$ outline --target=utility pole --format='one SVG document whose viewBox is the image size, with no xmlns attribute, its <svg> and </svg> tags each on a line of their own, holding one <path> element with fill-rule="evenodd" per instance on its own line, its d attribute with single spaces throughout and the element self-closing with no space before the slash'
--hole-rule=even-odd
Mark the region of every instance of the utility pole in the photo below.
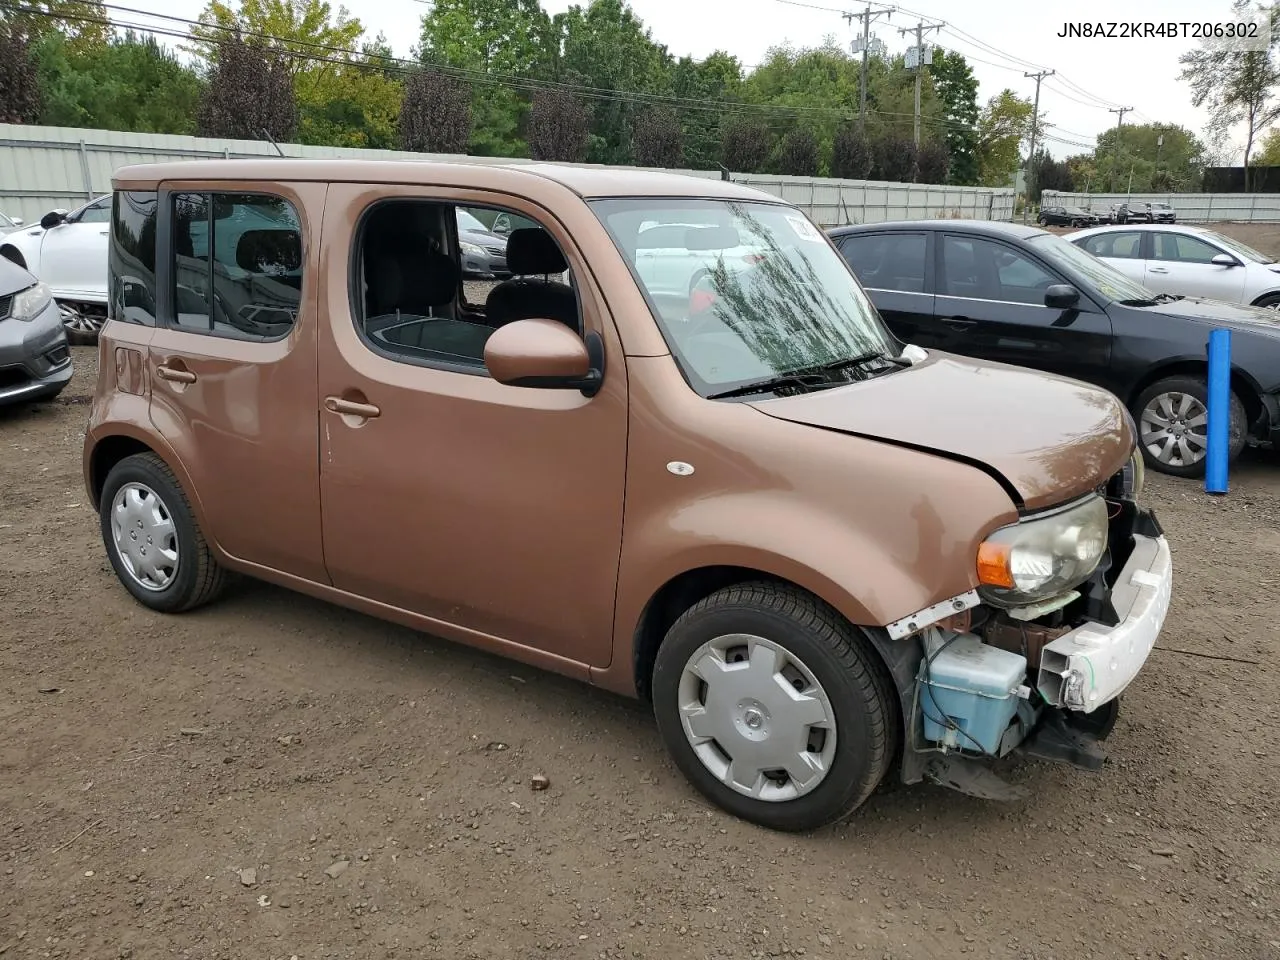
<svg viewBox="0 0 1280 960">
<path fill-rule="evenodd" d="M 1109 108 L 1109 112 L 1118 113 L 1118 118 L 1117 131 L 1116 162 L 1113 167 L 1109 181 L 1109 192 L 1114 192 L 1114 176 L 1115 168 L 1121 162 L 1122 156 L 1122 135 L 1123 117 L 1126 112 L 1130 112 L 1133 108 L 1129 107 L 1121 107 L 1119 108 Z"/>
<path fill-rule="evenodd" d="M 1027 222 L 1030 204 L 1030 191 L 1031 187 L 1030 172 L 1032 160 L 1034 156 L 1039 123 L 1038 116 L 1038 107 L 1040 92 L 1040 86 L 1043 79 L 1054 74 L 1055 70 L 1044 70 L 1033 73 L 1024 73 L 1025 77 L 1034 78 L 1036 83 L 1036 90 L 1033 109 L 1029 150 L 1024 175 L 1024 186 L 1027 192 L 1024 199 L 1023 218 L 1023 224 Z"/>
<path fill-rule="evenodd" d="M 851 24 L 854 19 L 861 21 L 862 30 L 860 40 L 854 43 L 855 53 L 860 48 L 862 56 L 861 65 L 859 121 L 859 134 L 865 136 L 865 122 L 866 114 L 868 61 L 870 45 L 869 27 L 872 21 L 882 15 L 890 18 L 893 8 L 869 2 L 862 13 L 844 13 L 844 18 Z"/>
<path fill-rule="evenodd" d="M 921 21 L 913 28 L 900 28 L 898 32 L 901 36 L 914 32 L 916 39 L 914 58 L 915 62 L 914 107 L 914 142 L 918 149 L 920 143 L 921 113 L 921 93 L 922 75 L 926 62 L 925 50 L 923 44 L 923 34 L 925 30 L 939 30 L 946 24 L 942 23 L 927 25 Z M 908 57 L 909 66 L 912 58 Z M 933 59 L 929 57 L 928 63 Z"/>
</svg>

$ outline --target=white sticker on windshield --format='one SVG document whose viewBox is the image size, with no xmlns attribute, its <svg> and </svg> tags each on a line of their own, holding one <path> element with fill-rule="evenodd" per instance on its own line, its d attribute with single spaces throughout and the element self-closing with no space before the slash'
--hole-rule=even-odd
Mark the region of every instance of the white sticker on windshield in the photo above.
<svg viewBox="0 0 1280 960">
<path fill-rule="evenodd" d="M 802 216 L 793 214 L 789 214 L 784 217 L 799 237 L 805 240 L 820 242 L 822 238 L 811 222 Z"/>
</svg>

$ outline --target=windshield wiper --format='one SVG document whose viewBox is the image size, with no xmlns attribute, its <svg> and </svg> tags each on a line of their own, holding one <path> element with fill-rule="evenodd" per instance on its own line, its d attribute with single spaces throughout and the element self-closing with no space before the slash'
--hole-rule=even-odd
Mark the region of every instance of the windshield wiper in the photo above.
<svg viewBox="0 0 1280 960">
<path fill-rule="evenodd" d="M 880 352 L 873 352 L 861 356 L 841 359 L 812 367 L 808 367 L 792 372 L 805 374 L 826 373 L 863 366 L 878 360 L 891 365 L 901 367 L 911 366 L 911 362 L 901 357 L 892 357 Z"/>
<path fill-rule="evenodd" d="M 788 374 L 746 383 L 728 390 L 708 395 L 706 399 L 720 399 L 768 392 L 787 387 L 794 387 L 805 388 L 823 383 L 823 378 L 814 374 L 805 373 L 803 374 Z"/>
</svg>

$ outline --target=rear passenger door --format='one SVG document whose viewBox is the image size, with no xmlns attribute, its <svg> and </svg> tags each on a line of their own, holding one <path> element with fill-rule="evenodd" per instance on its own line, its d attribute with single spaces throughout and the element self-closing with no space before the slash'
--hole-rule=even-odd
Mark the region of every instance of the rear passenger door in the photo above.
<svg viewBox="0 0 1280 960">
<path fill-rule="evenodd" d="M 1078 242 L 1081 249 L 1102 260 L 1126 276 L 1140 284 L 1144 283 L 1146 267 L 1143 248 L 1144 235 L 1142 231 L 1118 231 L 1109 230 L 1086 237 Z"/>
<path fill-rule="evenodd" d="M 839 241 L 839 248 L 892 332 L 902 341 L 920 346 L 943 348 L 944 335 L 935 324 L 931 269 L 929 253 L 930 235 L 928 231 L 885 231 L 848 234 Z"/>
<path fill-rule="evenodd" d="M 319 224 L 307 218 L 324 207 L 325 185 L 312 183 L 244 185 L 229 193 L 222 183 L 162 183 L 157 274 L 159 322 L 150 346 L 151 420 L 181 460 L 220 548 L 238 560 L 317 582 L 327 582 L 321 546 L 316 345 Z"/>
<path fill-rule="evenodd" d="M 1077 308 L 1064 310 L 1044 306 L 1046 288 L 1068 281 L 1029 252 L 997 239 L 969 234 L 940 233 L 937 237 L 937 284 L 936 311 L 939 322 L 955 333 L 948 349 L 970 356 L 1038 369 L 1097 383 L 1107 382 L 1111 351 L 1111 326 L 1109 317 L 1082 294 Z"/>
</svg>

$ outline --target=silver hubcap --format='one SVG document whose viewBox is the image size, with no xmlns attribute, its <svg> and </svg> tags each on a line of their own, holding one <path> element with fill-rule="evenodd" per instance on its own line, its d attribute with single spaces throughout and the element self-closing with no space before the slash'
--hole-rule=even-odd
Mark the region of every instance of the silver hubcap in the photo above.
<svg viewBox="0 0 1280 960">
<path fill-rule="evenodd" d="M 815 790 L 829 772 L 836 748 L 835 715 L 828 697 L 809 667 L 779 644 L 756 635 L 734 634 L 716 638 L 700 647 L 686 663 L 679 686 L 679 703 L 684 731 L 697 756 L 710 772 L 730 788 L 749 797 L 775 802 L 791 800 Z"/>
<path fill-rule="evenodd" d="M 144 484 L 133 482 L 124 485 L 117 493 L 112 504 L 111 525 L 114 545 L 122 564 L 134 581 L 149 591 L 161 591 L 170 585 L 177 573 L 179 559 L 176 529 L 171 516 L 158 495 Z"/>
<path fill-rule="evenodd" d="M 1151 400 L 1141 413 L 1140 428 L 1142 443 L 1149 453 L 1160 462 L 1173 466 L 1190 466 L 1202 460 L 1207 455 L 1207 411 L 1205 405 L 1192 395 L 1178 392 L 1159 394 Z"/>
<path fill-rule="evenodd" d="M 62 324 L 69 329 L 85 333 L 96 333 L 100 331 L 105 322 L 105 316 L 100 316 L 92 312 L 83 311 L 74 304 L 58 303 Z"/>
</svg>

